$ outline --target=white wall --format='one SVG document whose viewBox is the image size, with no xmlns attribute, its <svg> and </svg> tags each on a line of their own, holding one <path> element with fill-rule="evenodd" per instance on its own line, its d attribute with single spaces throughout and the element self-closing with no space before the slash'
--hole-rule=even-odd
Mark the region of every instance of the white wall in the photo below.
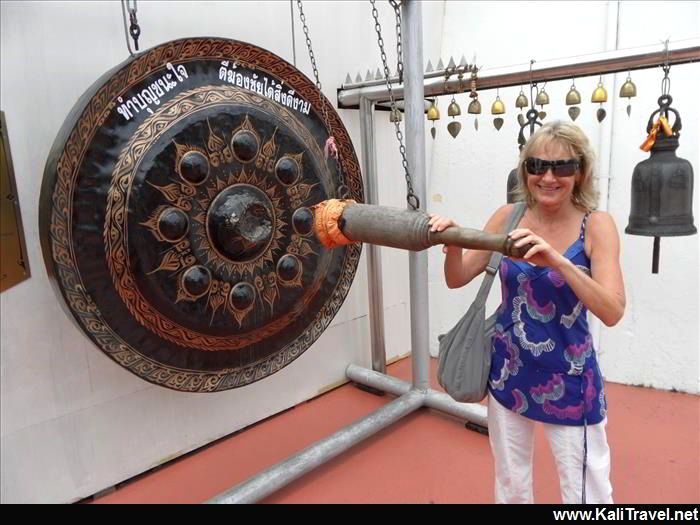
<svg viewBox="0 0 700 525">
<path fill-rule="evenodd" d="M 73 104 L 96 78 L 127 57 L 120 2 L 1 2 L 1 107 L 6 116 L 32 277 L 0 295 L 1 323 L 1 502 L 67 502 L 80 499 L 312 397 L 345 379 L 344 370 L 348 362 L 370 367 L 366 266 L 363 254 L 352 289 L 330 327 L 308 351 L 280 372 L 252 385 L 217 394 L 191 394 L 172 391 L 142 381 L 106 357 L 67 319 L 49 285 L 39 246 L 37 209 L 44 163 L 55 136 Z M 285 1 L 253 2 L 152 2 L 138 1 L 138 17 L 142 30 L 140 45 L 142 50 L 173 39 L 191 36 L 220 36 L 251 42 L 293 63 L 290 3 Z M 377 69 L 380 62 L 369 2 L 304 2 L 304 9 L 325 94 L 333 101 L 347 73 Z M 384 264 L 387 285 L 384 290 L 387 356 L 391 360 L 410 351 L 405 325 L 408 314 L 407 259 L 404 253 L 387 251 Z M 441 22 L 443 5 L 437 2 L 424 5 L 426 51 L 438 54 L 440 33 L 427 30 Z M 379 124 L 378 139 L 382 153 L 380 166 L 400 166 L 392 129 Z M 390 64 L 395 62 L 394 12 L 385 2 L 378 2 Z M 399 168 L 378 182 L 382 199 L 401 205 L 402 197 L 394 191 L 404 181 Z M 312 78 L 310 63 L 295 7 L 296 66 Z M 345 110 L 340 112 L 360 155 L 358 111 Z M 387 113 L 380 113 L 378 121 L 385 122 Z"/>
<path fill-rule="evenodd" d="M 635 164 L 649 156 L 638 148 L 646 136 L 646 123 L 651 112 L 657 108 L 662 72 L 657 68 L 632 73 L 638 92 L 630 118 L 624 113 L 627 101 L 617 98 L 626 74 L 603 76 L 609 93 L 608 116 L 601 126 L 595 118 L 596 106 L 588 102 L 598 78 L 585 78 L 575 81 L 584 101 L 577 123 L 587 133 L 599 156 L 599 176 L 610 177 L 609 204 L 603 194 L 600 207 L 612 213 L 621 235 L 623 268 L 627 295 L 626 317 L 612 329 L 593 320 L 602 372 L 609 381 L 696 393 L 700 392 L 700 364 L 698 342 L 698 237 L 662 238 L 660 274 L 651 274 L 652 238 L 624 234 L 630 207 L 631 177 Z M 618 24 L 614 24 L 617 2 L 448 2 L 444 20 L 442 56 L 445 63 L 451 53 L 458 59 L 464 52 L 469 60 L 475 52 L 479 64 L 489 68 L 589 54 L 617 49 L 657 44 L 670 36 L 673 41 L 700 37 L 700 2 L 620 2 Z M 519 88 L 502 89 L 499 94 L 507 106 L 506 122 L 499 132 L 493 128 L 489 111 L 496 94 L 492 89 L 481 94 L 483 111 L 478 132 L 472 126 L 473 116 L 462 116 L 463 130 L 455 141 L 446 132 L 447 117 L 440 121 L 439 138 L 433 148 L 429 194 L 432 211 L 453 217 L 464 225 L 481 228 L 493 211 L 505 201 L 507 175 L 518 160 L 516 111 L 514 104 Z M 700 168 L 700 98 L 697 83 L 700 76 L 700 64 L 673 66 L 670 73 L 673 106 L 681 112 L 683 127 L 677 156 L 688 159 L 695 168 L 694 210 L 696 227 L 699 210 L 697 184 Z M 437 353 L 437 335 L 449 329 L 476 295 L 479 281 L 459 290 L 447 290 L 442 277 L 442 254 L 434 249 L 430 254 L 431 353 Z M 571 83 L 567 81 L 546 84 L 550 100 L 546 121 L 556 118 L 568 119 L 564 99 Z M 496 285 L 489 299 L 489 308 L 495 308 L 501 297 Z M 456 97 L 466 115 L 467 95 Z M 440 105 L 444 112 L 450 99 L 441 96 Z"/>
</svg>

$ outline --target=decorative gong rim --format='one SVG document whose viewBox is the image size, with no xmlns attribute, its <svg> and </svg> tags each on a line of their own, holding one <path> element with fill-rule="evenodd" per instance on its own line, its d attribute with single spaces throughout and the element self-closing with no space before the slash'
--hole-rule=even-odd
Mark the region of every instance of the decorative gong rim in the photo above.
<svg viewBox="0 0 700 525">
<path fill-rule="evenodd" d="M 331 251 L 324 250 L 312 233 L 312 205 L 337 196 L 343 178 L 351 198 L 362 202 L 363 192 L 359 166 L 348 135 L 334 108 L 307 77 L 273 53 L 243 42 L 218 38 L 191 38 L 165 43 L 128 60 L 106 73 L 79 100 L 60 131 L 47 161 L 41 193 L 40 231 L 47 270 L 65 305 L 80 328 L 114 361 L 149 382 L 181 391 L 212 392 L 243 386 L 277 372 L 307 350 L 329 324 L 348 294 L 359 260 L 360 246 L 352 245 Z M 323 145 L 332 134 L 340 151 L 339 162 L 323 158 Z"/>
</svg>

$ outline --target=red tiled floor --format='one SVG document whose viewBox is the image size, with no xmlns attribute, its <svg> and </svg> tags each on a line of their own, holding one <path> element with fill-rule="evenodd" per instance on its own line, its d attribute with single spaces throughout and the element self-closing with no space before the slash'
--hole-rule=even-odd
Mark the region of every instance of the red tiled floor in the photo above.
<svg viewBox="0 0 700 525">
<path fill-rule="evenodd" d="M 493 469 L 487 436 L 466 429 L 458 419 L 424 407 L 340 455 L 264 500 L 269 503 L 493 503 Z M 347 384 L 124 484 L 118 490 L 97 499 L 96 503 L 196 503 L 205 501 L 253 475 L 279 462 L 361 418 L 394 399 L 392 395 L 376 396 Z M 615 503 L 700 503 L 700 396 L 607 383 L 609 418 L 608 435 L 612 453 L 612 480 Z M 552 457 L 542 431 L 537 429 L 535 458 L 535 501 L 539 503 L 559 503 L 558 479 Z M 388 367 L 389 374 L 410 381 L 411 359 L 404 359 Z M 436 389 L 435 373 L 436 363 L 433 358 L 431 380 Z"/>
</svg>

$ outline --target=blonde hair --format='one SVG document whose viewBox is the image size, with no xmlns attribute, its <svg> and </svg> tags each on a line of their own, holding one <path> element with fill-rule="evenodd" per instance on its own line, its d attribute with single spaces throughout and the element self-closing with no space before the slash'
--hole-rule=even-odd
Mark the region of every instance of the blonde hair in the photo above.
<svg viewBox="0 0 700 525">
<path fill-rule="evenodd" d="M 539 151 L 547 144 L 554 142 L 564 148 L 580 162 L 580 179 L 574 186 L 571 200 L 576 207 L 586 211 L 592 211 L 598 208 L 598 192 L 594 185 L 593 168 L 595 160 L 595 154 L 587 137 L 579 127 L 574 124 L 558 120 L 544 125 L 531 136 L 521 151 L 518 168 L 517 184 L 512 192 L 516 200 L 525 200 L 529 208 L 533 207 L 536 202 L 527 186 L 527 173 L 524 166 L 525 159 L 532 156 L 534 152 Z"/>
</svg>

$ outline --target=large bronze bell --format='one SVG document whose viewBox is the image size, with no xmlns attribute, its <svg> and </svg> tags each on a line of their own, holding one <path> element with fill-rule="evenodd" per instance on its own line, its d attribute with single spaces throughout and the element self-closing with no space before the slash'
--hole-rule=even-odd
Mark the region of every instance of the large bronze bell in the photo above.
<svg viewBox="0 0 700 525">
<path fill-rule="evenodd" d="M 647 132 L 652 133 L 654 127 L 658 128 L 660 124 L 652 124 L 653 118 L 656 114 L 672 112 L 677 116 L 669 137 L 664 131 L 656 134 L 649 158 L 639 163 L 634 169 L 632 178 L 631 205 L 629 220 L 625 233 L 635 235 L 654 236 L 654 244 L 652 273 L 658 273 L 659 249 L 659 238 L 667 236 L 685 236 L 697 233 L 697 229 L 693 223 L 692 203 L 693 193 L 693 170 L 690 161 L 677 157 L 676 150 L 679 145 L 679 132 L 681 128 L 681 118 L 676 110 L 669 107 L 673 98 L 667 94 L 659 98 L 660 109 L 653 112 L 648 121 Z"/>
</svg>

